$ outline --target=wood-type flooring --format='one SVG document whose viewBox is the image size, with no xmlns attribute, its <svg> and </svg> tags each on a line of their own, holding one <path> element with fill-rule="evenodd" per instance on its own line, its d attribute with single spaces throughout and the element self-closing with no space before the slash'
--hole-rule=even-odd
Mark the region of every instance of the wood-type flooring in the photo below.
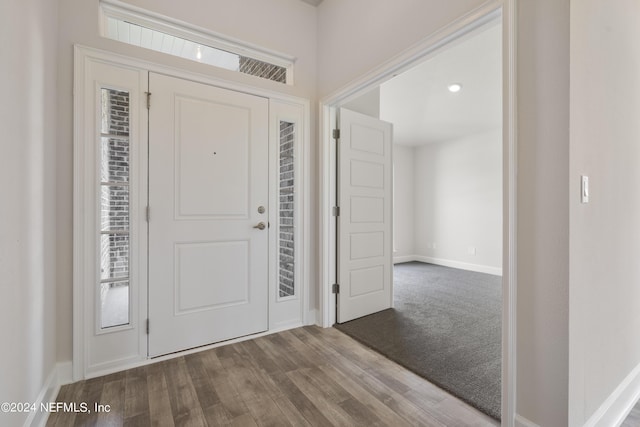
<svg viewBox="0 0 640 427">
<path fill-rule="evenodd" d="M 311 326 L 291 330 L 195 353 L 104 376 L 67 385 L 61 388 L 57 401 L 87 405 L 88 412 L 57 412 L 50 415 L 46 426 L 216 426 L 221 425 L 244 426 L 441 426 L 495 426 L 499 423 L 333 328 L 326 329 Z M 109 411 L 95 412 L 96 403 L 108 407 Z"/>
</svg>

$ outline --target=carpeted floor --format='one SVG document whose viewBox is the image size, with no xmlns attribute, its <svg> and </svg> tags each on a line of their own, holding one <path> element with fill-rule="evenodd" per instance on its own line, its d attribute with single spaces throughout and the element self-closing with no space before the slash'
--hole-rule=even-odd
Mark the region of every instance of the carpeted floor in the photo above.
<svg viewBox="0 0 640 427">
<path fill-rule="evenodd" d="M 395 264 L 394 273 L 394 309 L 390 309 L 335 326 L 340 330 L 409 369 L 496 419 L 500 420 L 501 389 L 501 277 L 418 262 Z"/>
</svg>

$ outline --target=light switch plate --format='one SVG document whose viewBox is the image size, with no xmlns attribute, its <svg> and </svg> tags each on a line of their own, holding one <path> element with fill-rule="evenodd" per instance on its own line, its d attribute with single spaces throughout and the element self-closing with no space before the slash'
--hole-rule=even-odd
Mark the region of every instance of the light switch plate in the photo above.
<svg viewBox="0 0 640 427">
<path fill-rule="evenodd" d="M 581 175 L 581 203 L 588 203 L 589 201 L 589 177 L 585 175 Z"/>
</svg>

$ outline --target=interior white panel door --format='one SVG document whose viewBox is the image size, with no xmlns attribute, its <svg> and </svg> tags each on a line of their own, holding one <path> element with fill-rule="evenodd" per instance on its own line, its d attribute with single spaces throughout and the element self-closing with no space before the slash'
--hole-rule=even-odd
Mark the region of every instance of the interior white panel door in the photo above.
<svg viewBox="0 0 640 427">
<path fill-rule="evenodd" d="M 268 99 L 157 74 L 150 73 L 152 103 L 149 113 L 149 320 L 149 355 L 156 356 L 268 330 Z M 254 227 L 261 223 L 266 226 L 262 229 Z"/>
<path fill-rule="evenodd" d="M 392 307 L 392 144 L 392 124 L 345 109 L 340 109 L 340 137 L 338 145 L 338 199 L 340 210 L 338 225 L 338 281 L 340 285 L 338 296 L 337 321 L 341 323 Z"/>
</svg>

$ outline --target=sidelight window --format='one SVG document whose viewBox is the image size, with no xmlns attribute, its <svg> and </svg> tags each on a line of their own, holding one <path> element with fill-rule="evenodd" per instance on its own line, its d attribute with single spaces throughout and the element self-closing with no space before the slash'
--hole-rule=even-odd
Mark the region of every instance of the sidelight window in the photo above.
<svg viewBox="0 0 640 427">
<path fill-rule="evenodd" d="M 295 161 L 294 155 L 295 141 L 295 124 L 280 120 L 279 127 L 280 136 L 279 151 L 279 255 L 279 298 L 295 296 L 295 214 L 294 210 L 295 202 L 295 173 L 294 169 Z"/>
<path fill-rule="evenodd" d="M 100 232 L 99 299 L 100 327 L 104 329 L 129 324 L 130 276 L 130 237 L 129 160 L 129 120 L 130 116 L 128 92 L 103 87 L 100 91 L 101 100 L 100 153 Z"/>
</svg>

